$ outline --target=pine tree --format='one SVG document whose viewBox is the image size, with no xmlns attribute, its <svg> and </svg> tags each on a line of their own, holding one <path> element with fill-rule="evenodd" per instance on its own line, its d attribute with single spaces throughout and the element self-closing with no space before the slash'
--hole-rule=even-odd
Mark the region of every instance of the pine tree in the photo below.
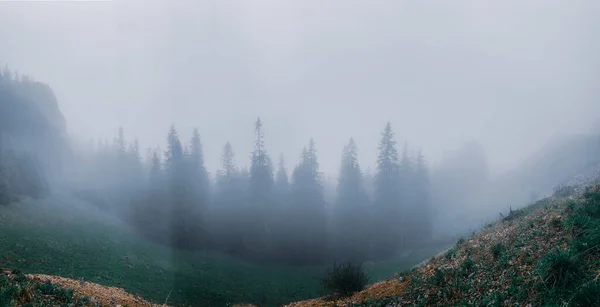
<svg viewBox="0 0 600 307">
<path fill-rule="evenodd" d="M 249 233 L 249 244 L 254 246 L 248 247 L 258 250 L 264 250 L 267 246 L 268 235 L 272 232 L 273 214 L 273 188 L 274 184 L 273 173 L 273 166 L 264 146 L 264 135 L 260 118 L 255 121 L 255 133 L 256 137 L 254 149 L 252 155 L 250 171 L 250 204 L 254 212 L 253 220 L 250 224 L 254 227 Z"/>
<path fill-rule="evenodd" d="M 312 138 L 309 143 L 308 148 L 304 148 L 300 162 L 293 171 L 291 188 L 292 206 L 290 209 L 291 213 L 295 218 L 288 223 L 296 237 L 289 238 L 290 245 L 285 247 L 287 253 L 292 254 L 290 256 L 309 261 L 313 261 L 322 260 L 326 252 L 326 244 L 327 240 L 326 231 L 326 204 L 323 197 L 323 193 L 322 176 L 319 170 L 315 144 Z"/>
<path fill-rule="evenodd" d="M 221 160 L 221 169 L 219 172 L 218 177 L 224 178 L 226 182 L 230 181 L 235 175 L 237 171 L 235 164 L 234 157 L 234 153 L 231 144 L 227 141 L 223 149 Z"/>
<path fill-rule="evenodd" d="M 151 237 L 160 241 L 165 241 L 171 239 L 162 237 L 170 230 L 167 223 L 170 222 L 166 219 L 171 213 L 171 208 L 167 207 L 167 190 L 165 186 L 165 180 L 160 157 L 157 151 L 151 151 L 149 161 L 149 168 L 146 192 L 146 201 L 137 205 L 135 220 L 137 228 Z"/>
<path fill-rule="evenodd" d="M 274 221 L 272 226 L 275 234 L 272 239 L 278 250 L 285 249 L 286 242 L 291 235 L 291 230 L 288 226 L 288 221 L 295 218 L 290 211 L 291 203 L 290 205 L 291 200 L 289 180 L 283 156 L 281 153 L 280 157 L 274 187 L 274 195 L 275 207 L 273 211 Z"/>
<path fill-rule="evenodd" d="M 2 165 L 0 160 L 0 205 L 5 205 L 9 203 L 10 201 L 10 196 L 9 191 L 8 180 L 6 172 L 4 165 Z"/>
<path fill-rule="evenodd" d="M 279 196 L 287 194 L 289 191 L 289 180 L 285 166 L 285 164 L 283 154 L 281 154 L 280 157 L 278 168 L 275 181 L 275 188 L 276 192 Z"/>
<path fill-rule="evenodd" d="M 0 135 L 0 205 L 4 205 L 8 204 L 11 200 L 10 193 L 8 178 L 7 170 L 5 165 L 3 148 L 2 139 L 2 135 Z"/>
<path fill-rule="evenodd" d="M 349 142 L 345 147 L 342 154 L 342 160 L 338 180 L 337 193 L 334 210 L 334 237 L 338 255 L 338 259 L 343 259 L 347 261 L 359 261 L 364 260 L 367 255 L 365 248 L 368 244 L 369 240 L 368 233 L 370 227 L 369 210 L 369 198 L 364 186 L 362 173 L 358 162 L 356 145 L 351 138 Z"/>
<path fill-rule="evenodd" d="M 415 204 L 417 207 L 417 214 L 416 219 L 418 222 L 416 231 L 414 233 L 418 233 L 421 240 L 431 240 L 432 226 L 432 217 L 430 195 L 430 184 L 427 166 L 421 150 L 418 150 L 415 170 Z"/>
<path fill-rule="evenodd" d="M 190 197 L 192 197 L 191 201 L 193 208 L 191 208 L 197 216 L 196 216 L 200 221 L 202 213 L 208 208 L 208 204 L 210 197 L 210 183 L 209 176 L 204 163 L 204 157 L 199 133 L 197 129 L 194 129 L 192 138 L 190 142 L 188 158 L 189 160 L 189 169 L 188 167 L 190 185 L 188 186 Z"/>
<path fill-rule="evenodd" d="M 118 133 L 114 141 L 114 147 L 116 152 L 119 157 L 124 157 L 126 153 L 126 147 L 127 145 L 124 134 L 124 131 L 122 127 L 119 127 Z"/>
<path fill-rule="evenodd" d="M 190 183 L 185 159 L 184 150 L 177 132 L 173 125 L 170 129 L 167 140 L 167 150 L 165 153 L 165 176 L 168 183 L 168 200 L 170 212 L 170 224 L 171 244 L 177 247 L 187 247 L 190 243 L 193 236 L 193 225 L 188 219 L 190 207 L 189 200 L 190 199 L 188 187 Z"/>
<path fill-rule="evenodd" d="M 400 217 L 400 204 L 401 200 L 399 190 L 401 183 L 399 172 L 399 162 L 397 149 L 390 123 L 388 122 L 385 127 L 379 147 L 379 152 L 377 162 L 377 168 L 374 180 L 374 200 L 373 213 L 374 223 L 378 226 L 373 238 L 374 252 L 375 255 L 390 256 L 394 253 L 400 243 L 401 228 L 399 223 Z"/>
<path fill-rule="evenodd" d="M 212 209 L 212 215 L 211 227 L 218 243 L 218 247 L 232 253 L 238 253 L 242 252 L 244 247 L 242 241 L 243 235 L 249 227 L 245 218 L 252 212 L 246 212 L 247 209 L 245 205 L 246 196 L 245 191 L 245 184 L 235 164 L 233 148 L 228 142 L 223 148 L 221 159 L 221 167 L 217 173 L 214 206 Z"/>
<path fill-rule="evenodd" d="M 414 172 L 414 168 L 409 152 L 408 144 L 405 141 L 399 165 L 399 175 L 400 185 L 397 187 L 400 195 L 399 214 L 397 222 L 400 228 L 399 229 L 402 242 L 406 242 L 409 238 L 407 238 L 408 234 L 414 237 L 413 232 L 418 222 L 415 218 L 418 210 L 415 207 Z"/>
<path fill-rule="evenodd" d="M 184 151 L 178 134 L 174 126 L 171 126 L 167 139 L 167 149 L 165 152 L 165 169 L 168 173 L 172 173 L 168 175 L 173 177 L 175 171 L 180 167 L 184 160 Z"/>
</svg>

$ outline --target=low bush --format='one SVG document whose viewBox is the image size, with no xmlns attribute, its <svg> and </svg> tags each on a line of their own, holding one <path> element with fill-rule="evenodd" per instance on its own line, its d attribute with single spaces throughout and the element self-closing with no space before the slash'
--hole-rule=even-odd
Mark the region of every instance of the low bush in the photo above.
<svg viewBox="0 0 600 307">
<path fill-rule="evenodd" d="M 570 286 L 578 284 L 584 276 L 584 271 L 582 262 L 577 257 L 573 256 L 567 251 L 565 251 L 554 249 L 541 258 L 537 268 L 538 272 L 542 278 L 542 282 L 548 287 L 553 288 L 560 288 L 565 289 Z"/>
<path fill-rule="evenodd" d="M 335 264 L 327 270 L 324 277 L 321 282 L 328 294 L 342 297 L 346 297 L 364 289 L 368 282 L 368 278 L 361 265 L 362 264 L 346 263 L 341 265 Z"/>
<path fill-rule="evenodd" d="M 562 223 L 561 219 L 555 217 L 550 221 L 550 225 L 554 228 L 556 229 L 560 229 L 562 227 Z"/>
<path fill-rule="evenodd" d="M 446 252 L 444 256 L 446 260 L 450 260 L 456 256 L 456 249 L 452 248 L 453 249 L 450 249 Z"/>
<path fill-rule="evenodd" d="M 472 259 L 467 257 L 463 263 L 461 263 L 462 274 L 466 276 L 473 272 L 475 267 L 473 266 L 475 265 Z"/>
<path fill-rule="evenodd" d="M 504 245 L 501 243 L 495 243 L 490 249 L 491 252 L 494 259 L 498 259 L 501 255 L 504 250 Z"/>
<path fill-rule="evenodd" d="M 445 275 L 443 271 L 437 268 L 435 268 L 434 273 L 429 279 L 429 283 L 438 287 L 443 285 L 445 281 Z"/>
<path fill-rule="evenodd" d="M 577 292 L 573 296 L 570 301 L 569 306 L 577 307 L 581 307 L 596 306 L 600 303 L 600 281 L 593 281 L 588 283 L 587 283 L 578 288 Z"/>
</svg>

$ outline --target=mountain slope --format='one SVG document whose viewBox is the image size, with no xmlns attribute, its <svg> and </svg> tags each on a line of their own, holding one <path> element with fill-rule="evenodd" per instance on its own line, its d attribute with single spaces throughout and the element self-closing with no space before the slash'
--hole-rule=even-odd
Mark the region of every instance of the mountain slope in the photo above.
<svg viewBox="0 0 600 307">
<path fill-rule="evenodd" d="M 553 196 L 510 214 L 494 225 L 489 224 L 479 233 L 458 242 L 455 247 L 411 270 L 400 274 L 397 278 L 377 283 L 365 290 L 347 299 L 333 302 L 322 299 L 294 303 L 287 306 L 507 306 L 598 306 L 600 302 L 600 214 L 600 186 L 594 186 L 587 193 L 565 197 Z"/>
</svg>

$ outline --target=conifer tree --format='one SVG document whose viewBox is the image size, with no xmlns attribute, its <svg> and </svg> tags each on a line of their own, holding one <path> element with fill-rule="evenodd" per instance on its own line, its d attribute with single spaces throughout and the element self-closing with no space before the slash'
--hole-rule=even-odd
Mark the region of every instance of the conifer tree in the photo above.
<svg viewBox="0 0 600 307">
<path fill-rule="evenodd" d="M 168 217 L 171 213 L 171 208 L 167 207 L 167 198 L 165 186 L 165 180 L 160 158 L 159 153 L 155 151 L 151 151 L 149 161 L 149 168 L 146 192 L 146 201 L 136 205 L 136 214 L 134 218 L 136 222 L 138 229 L 155 239 L 162 241 L 170 240 L 172 238 L 162 238 L 170 229 L 167 228 Z"/>
<path fill-rule="evenodd" d="M 286 168 L 285 169 L 285 164 L 283 154 L 281 154 L 280 157 L 278 168 L 275 181 L 275 190 L 279 197 L 283 195 L 287 195 L 289 191 L 289 180 Z"/>
<path fill-rule="evenodd" d="M 231 145 L 228 141 L 224 146 L 221 158 L 221 168 L 218 173 L 218 178 L 222 178 L 225 184 L 226 183 L 230 182 L 235 175 L 237 171 L 235 164 L 234 157 L 234 153 Z"/>
<path fill-rule="evenodd" d="M 10 195 L 10 191 L 9 187 L 7 170 L 5 165 L 3 147 L 2 141 L 2 137 L 0 134 L 0 205 L 5 205 L 9 203 L 11 199 Z"/>
<path fill-rule="evenodd" d="M 408 144 L 405 141 L 399 165 L 399 175 L 400 185 L 397 187 L 400 195 L 399 214 L 397 222 L 400 228 L 398 230 L 400 233 L 401 242 L 405 242 L 409 239 L 408 235 L 414 236 L 413 232 L 418 222 L 415 218 L 418 210 L 415 206 L 414 173 L 414 168 L 409 152 Z"/>
<path fill-rule="evenodd" d="M 190 199 L 187 187 L 189 183 L 188 171 L 185 159 L 184 150 L 177 132 L 173 125 L 170 129 L 167 140 L 167 150 L 165 153 L 165 174 L 168 184 L 168 200 L 170 212 L 169 223 L 171 238 L 171 244 L 177 247 L 185 247 L 189 245 L 193 236 L 194 224 L 188 219 L 190 207 L 189 199 Z"/>
<path fill-rule="evenodd" d="M 114 141 L 114 147 L 117 154 L 120 158 L 124 157 L 126 153 L 126 147 L 127 145 L 124 134 L 124 131 L 122 127 L 119 127 L 118 133 Z"/>
<path fill-rule="evenodd" d="M 304 148 L 300 162 L 293 171 L 291 188 L 292 206 L 291 211 L 295 219 L 289 221 L 292 231 L 296 237 L 289 240 L 296 243 L 295 246 L 287 246 L 286 249 L 294 256 L 307 260 L 315 261 L 323 258 L 326 252 L 326 244 L 327 240 L 326 233 L 326 204 L 323 197 L 323 193 L 322 176 L 319 170 L 315 144 L 312 138 L 309 143 L 308 148 Z"/>
<path fill-rule="evenodd" d="M 203 152 L 199 133 L 197 129 L 194 129 L 192 138 L 190 143 L 189 156 L 191 164 L 191 169 L 194 181 L 194 188 L 198 190 L 202 194 L 203 198 L 207 198 L 209 193 L 210 185 L 208 173 L 205 166 L 204 160 L 204 156 Z"/>
<path fill-rule="evenodd" d="M 244 233 L 248 228 L 247 221 L 243 220 L 247 216 L 245 202 L 246 197 L 244 183 L 238 170 L 235 164 L 234 153 L 229 141 L 223 148 L 221 159 L 221 166 L 217 173 L 214 203 L 212 210 L 212 215 L 211 228 L 216 236 L 216 239 L 220 248 L 231 252 L 238 253 L 243 250 L 242 238 Z"/>
<path fill-rule="evenodd" d="M 337 249 L 338 259 L 343 259 L 347 261 L 359 261 L 364 260 L 368 252 L 365 248 L 369 243 L 368 231 L 370 227 L 369 210 L 369 198 L 364 186 L 362 173 L 358 162 L 356 145 L 352 138 L 343 150 L 340 170 L 338 180 L 337 192 L 334 210 L 334 237 Z"/>
<path fill-rule="evenodd" d="M 273 211 L 274 221 L 272 226 L 275 234 L 272 238 L 278 250 L 286 247 L 286 241 L 291 234 L 291 230 L 288 226 L 288 221 L 295 218 L 290 210 L 291 205 L 290 186 L 283 156 L 281 153 L 280 157 L 274 187 L 274 197 L 275 205 Z"/>
<path fill-rule="evenodd" d="M 401 228 L 400 221 L 400 204 L 401 200 L 399 190 L 400 185 L 399 166 L 399 159 L 393 132 L 389 121 L 386 125 L 380 142 L 377 163 L 377 168 L 374 180 L 373 218 L 375 223 L 378 227 L 373 239 L 374 254 L 382 256 L 391 256 L 395 251 L 400 243 Z"/>
<path fill-rule="evenodd" d="M 252 230 L 247 234 L 249 235 L 248 242 L 251 242 L 249 248 L 260 250 L 267 248 L 267 243 L 268 237 L 272 230 L 273 217 L 271 213 L 273 209 L 273 188 L 274 184 L 273 173 L 273 166 L 270 158 L 264 146 L 264 133 L 262 130 L 262 122 L 259 117 L 255 123 L 255 134 L 256 136 L 254 150 L 252 153 L 250 172 L 250 205 L 254 211 L 252 224 Z"/>
<path fill-rule="evenodd" d="M 416 218 L 419 222 L 415 233 L 419 234 L 420 240 L 431 240 L 432 224 L 432 217 L 430 197 L 430 184 L 427 166 L 421 150 L 418 150 L 415 169 L 415 194 L 416 196 L 415 203 L 418 207 Z"/>
<path fill-rule="evenodd" d="M 194 220 L 196 228 L 194 231 L 199 235 L 205 232 L 204 226 L 206 212 L 209 206 L 210 194 L 210 183 L 209 176 L 204 163 L 204 156 L 199 133 L 197 129 L 194 129 L 189 147 L 189 153 L 186 155 L 188 168 L 187 169 L 187 178 L 188 182 L 187 189 L 187 194 L 189 198 L 189 218 Z"/>
</svg>

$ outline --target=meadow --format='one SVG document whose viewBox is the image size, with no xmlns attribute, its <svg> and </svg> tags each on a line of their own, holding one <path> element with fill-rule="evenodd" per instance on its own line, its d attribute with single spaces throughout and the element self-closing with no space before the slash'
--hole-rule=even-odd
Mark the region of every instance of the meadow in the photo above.
<svg viewBox="0 0 600 307">
<path fill-rule="evenodd" d="M 5 207 L 0 207 L 0 267 L 20 270 L 25 273 L 54 275 L 93 282 L 108 286 L 115 286 L 153 302 L 179 306 L 226 306 L 238 303 L 252 303 L 262 306 L 278 306 L 290 302 L 321 296 L 323 292 L 320 281 L 327 266 L 296 266 L 276 264 L 252 263 L 221 254 L 198 251 L 179 251 L 153 243 L 139 236 L 130 227 L 82 201 L 67 195 L 53 195 L 45 200 L 27 200 Z M 368 264 L 365 268 L 372 282 L 387 278 L 431 256 L 435 250 L 422 250 L 414 253 L 407 253 L 402 259 Z"/>
</svg>

